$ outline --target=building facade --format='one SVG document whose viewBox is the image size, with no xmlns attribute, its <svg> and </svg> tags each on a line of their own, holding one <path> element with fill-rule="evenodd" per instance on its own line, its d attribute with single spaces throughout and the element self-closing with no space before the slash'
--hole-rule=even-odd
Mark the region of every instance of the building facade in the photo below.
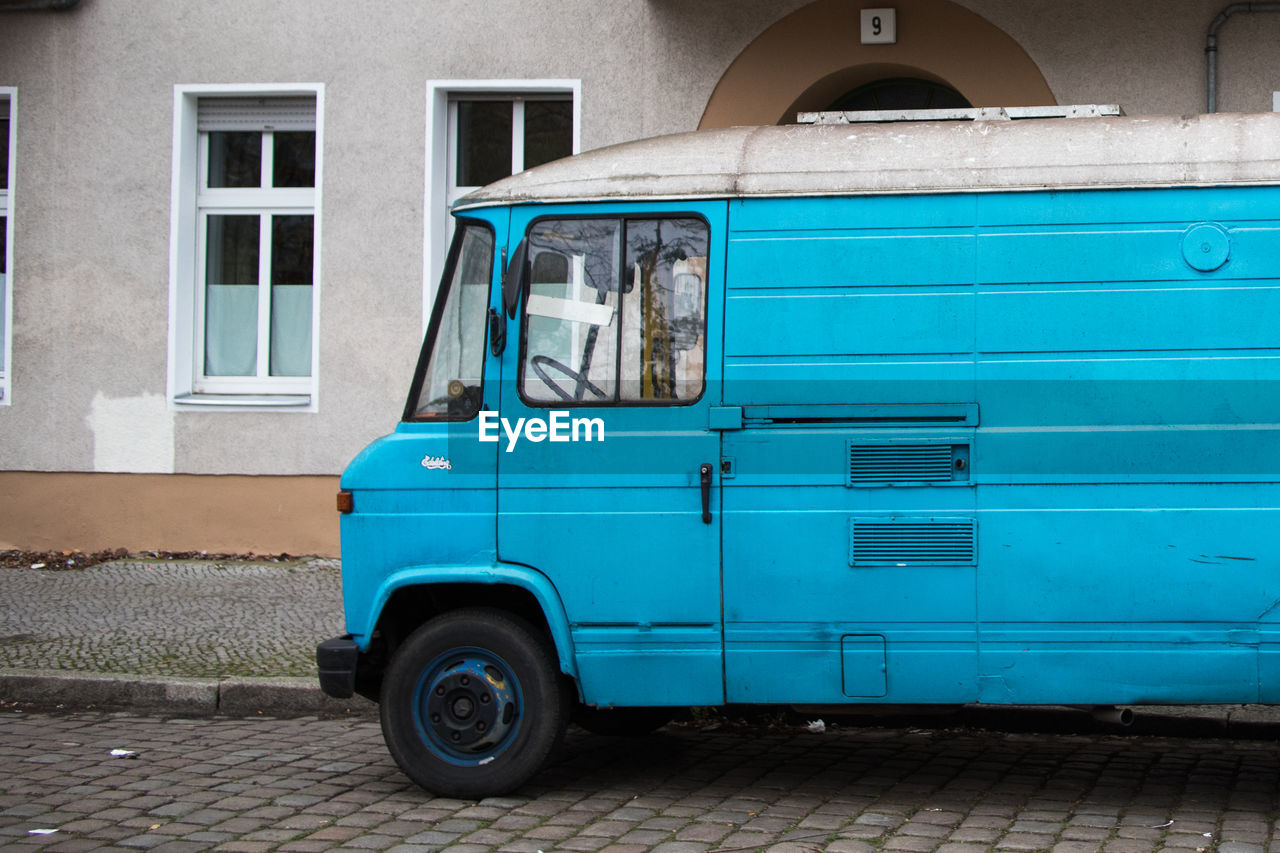
<svg viewBox="0 0 1280 853">
<path fill-rule="evenodd" d="M 1280 14 L 1240 12 L 1221 19 L 1222 0 L 671 0 L 424 2 L 109 0 L 0 0 L 0 548 L 107 548 L 336 554 L 336 476 L 365 443 L 392 428 L 400 415 L 450 233 L 448 204 L 469 188 L 569 153 L 649 136 L 698 128 L 789 123 L 800 110 L 1117 103 L 1129 114 L 1195 114 L 1209 109 L 1208 37 L 1215 35 L 1215 108 L 1228 113 L 1270 111 L 1280 83 Z"/>
</svg>

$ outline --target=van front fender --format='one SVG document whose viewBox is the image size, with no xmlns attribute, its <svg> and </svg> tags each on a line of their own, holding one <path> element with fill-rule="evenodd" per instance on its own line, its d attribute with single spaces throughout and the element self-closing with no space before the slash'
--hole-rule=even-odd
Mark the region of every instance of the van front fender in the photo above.
<svg viewBox="0 0 1280 853">
<path fill-rule="evenodd" d="M 562 602 L 554 586 L 546 576 L 535 570 L 515 564 L 496 563 L 488 566 L 421 566 L 404 568 L 387 576 L 377 589 L 360 624 L 349 621 L 348 629 L 361 651 L 368 651 L 373 629 L 392 595 L 400 589 L 417 586 L 444 584 L 505 585 L 521 589 L 533 596 L 544 616 L 556 649 L 560 671 L 577 679 L 577 670 L 569 624 Z"/>
</svg>

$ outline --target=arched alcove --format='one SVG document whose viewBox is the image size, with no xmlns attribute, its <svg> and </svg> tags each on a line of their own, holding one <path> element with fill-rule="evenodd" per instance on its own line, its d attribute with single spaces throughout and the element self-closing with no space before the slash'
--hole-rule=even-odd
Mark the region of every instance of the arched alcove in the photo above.
<svg viewBox="0 0 1280 853">
<path fill-rule="evenodd" d="M 974 106 L 1020 106 L 1057 104 L 1040 70 L 1017 42 L 983 17 L 948 0 L 895 0 L 898 40 L 894 45 L 864 45 L 860 43 L 860 6 L 844 0 L 817 0 L 776 22 L 757 37 L 730 65 L 714 90 L 698 127 L 703 128 L 789 123 L 799 111 L 823 110 L 847 92 L 879 80 L 906 78 L 930 81 L 954 90 Z"/>
</svg>

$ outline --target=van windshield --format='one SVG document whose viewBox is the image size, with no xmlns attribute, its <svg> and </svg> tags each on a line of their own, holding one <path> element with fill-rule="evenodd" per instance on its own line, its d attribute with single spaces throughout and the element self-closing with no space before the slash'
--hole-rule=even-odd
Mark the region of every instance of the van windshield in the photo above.
<svg viewBox="0 0 1280 853">
<path fill-rule="evenodd" d="M 482 404 L 482 383 L 487 311 L 494 252 L 494 234 L 488 227 L 478 222 L 459 226 L 423 348 L 405 420 L 468 420 L 476 415 Z"/>
</svg>

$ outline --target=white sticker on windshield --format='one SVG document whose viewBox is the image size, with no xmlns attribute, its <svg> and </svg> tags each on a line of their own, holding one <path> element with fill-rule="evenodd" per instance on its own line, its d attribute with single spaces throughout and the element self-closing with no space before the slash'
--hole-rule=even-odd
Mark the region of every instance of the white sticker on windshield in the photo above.
<svg viewBox="0 0 1280 853">
<path fill-rule="evenodd" d="M 536 294 L 531 294 L 528 299 L 526 312 L 531 315 L 587 324 L 597 326 L 607 326 L 611 324 L 614 314 L 614 308 L 608 305 L 583 302 Z"/>
</svg>

